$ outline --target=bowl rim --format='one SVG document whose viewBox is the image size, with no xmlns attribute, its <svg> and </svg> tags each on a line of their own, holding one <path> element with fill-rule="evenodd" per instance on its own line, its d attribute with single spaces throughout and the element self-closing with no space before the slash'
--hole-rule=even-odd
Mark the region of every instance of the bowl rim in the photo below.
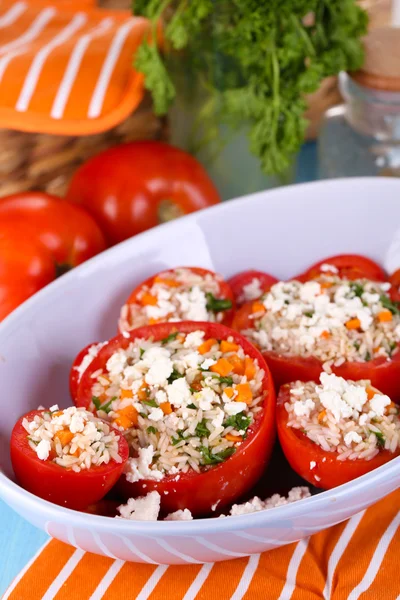
<svg viewBox="0 0 400 600">
<path fill-rule="evenodd" d="M 73 526 L 117 533 L 137 533 L 144 536 L 152 537 L 163 534 L 168 536 L 217 533 L 229 530 L 242 530 L 244 527 L 254 529 L 260 526 L 274 525 L 276 521 L 292 518 L 293 513 L 305 514 L 321 505 L 327 506 L 345 498 L 350 491 L 359 496 L 365 488 L 375 487 L 386 481 L 400 475 L 400 456 L 374 470 L 345 484 L 298 501 L 257 512 L 223 518 L 208 517 L 186 521 L 143 521 L 111 518 L 72 510 L 49 502 L 25 490 L 5 475 L 0 466 L 0 497 L 6 499 L 12 509 L 13 503 L 28 506 L 37 514 L 44 513 L 49 521 L 51 517 L 54 522 L 70 521 Z M 0 340 L 4 329 L 15 324 L 23 313 L 40 303 L 42 298 L 58 289 L 69 285 L 69 281 L 90 271 L 96 263 L 100 263 L 106 257 L 118 256 L 122 250 L 157 235 L 161 230 L 166 232 L 180 229 L 190 222 L 196 222 L 199 216 L 206 212 L 217 217 L 229 207 L 244 205 L 261 199 L 278 197 L 289 193 L 293 196 L 293 188 L 305 191 L 310 188 L 332 185 L 338 188 L 355 186 L 383 188 L 395 188 L 400 192 L 400 180 L 388 177 L 354 177 L 301 183 L 263 191 L 230 200 L 190 214 L 173 221 L 160 225 L 113 246 L 70 271 L 40 290 L 16 309 L 0 323 Z M 361 503 L 359 509 L 365 505 Z"/>
</svg>

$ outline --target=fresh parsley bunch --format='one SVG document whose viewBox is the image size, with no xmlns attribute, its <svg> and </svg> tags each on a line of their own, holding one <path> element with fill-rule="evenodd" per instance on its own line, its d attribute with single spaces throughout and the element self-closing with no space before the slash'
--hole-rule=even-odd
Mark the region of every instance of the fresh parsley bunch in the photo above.
<svg viewBox="0 0 400 600">
<path fill-rule="evenodd" d="M 307 124 L 303 116 L 306 108 L 305 96 L 317 90 L 324 78 L 336 74 L 342 70 L 351 71 L 359 68 L 363 61 L 361 38 L 367 31 L 367 14 L 356 4 L 356 0 L 134 0 L 134 11 L 153 21 L 153 40 L 145 40 L 136 54 L 135 67 L 146 76 L 145 85 L 152 93 L 157 114 L 165 114 L 175 96 L 175 88 L 166 64 L 154 42 L 156 25 L 161 17 L 166 19 L 165 36 L 166 45 L 177 52 L 185 49 L 185 59 L 189 57 L 191 70 L 200 74 L 207 82 L 209 91 L 215 96 L 215 106 L 221 123 L 226 123 L 235 128 L 248 121 L 251 126 L 249 136 L 250 150 L 260 158 L 263 171 L 269 175 L 281 174 L 286 170 L 303 141 Z"/>
</svg>

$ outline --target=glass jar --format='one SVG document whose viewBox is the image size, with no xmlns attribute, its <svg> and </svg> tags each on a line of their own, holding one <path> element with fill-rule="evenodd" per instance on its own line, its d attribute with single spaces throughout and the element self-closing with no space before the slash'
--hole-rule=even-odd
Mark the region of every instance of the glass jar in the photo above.
<svg viewBox="0 0 400 600">
<path fill-rule="evenodd" d="M 400 176 L 400 92 L 376 90 L 362 86 L 345 73 L 339 75 L 339 83 L 344 103 L 327 111 L 322 124 L 318 144 L 319 170 L 320 178 L 330 178 L 352 176 Z"/>
</svg>

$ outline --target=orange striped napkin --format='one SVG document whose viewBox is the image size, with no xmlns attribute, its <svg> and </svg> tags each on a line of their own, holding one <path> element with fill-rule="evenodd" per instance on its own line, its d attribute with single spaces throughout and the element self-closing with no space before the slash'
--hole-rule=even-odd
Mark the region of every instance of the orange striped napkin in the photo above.
<svg viewBox="0 0 400 600">
<path fill-rule="evenodd" d="M 374 506 L 345 522 L 302 541 L 252 557 L 212 564 L 180 566 L 161 566 L 127 563 L 83 552 L 54 540 L 49 541 L 14 582 L 2 600 L 220 600 L 400 600 L 399 558 L 400 554 L 399 513 L 400 493 L 399 489 Z"/>
<path fill-rule="evenodd" d="M 104 131 L 124 120 L 136 107 L 143 95 L 143 77 L 133 69 L 133 55 L 149 26 L 145 19 L 133 17 L 129 11 L 108 11 L 94 8 L 94 0 L 55 0 L 51 1 L 31 0 L 0 0 L 0 127 L 36 132 L 69 135 L 84 135 Z"/>
</svg>

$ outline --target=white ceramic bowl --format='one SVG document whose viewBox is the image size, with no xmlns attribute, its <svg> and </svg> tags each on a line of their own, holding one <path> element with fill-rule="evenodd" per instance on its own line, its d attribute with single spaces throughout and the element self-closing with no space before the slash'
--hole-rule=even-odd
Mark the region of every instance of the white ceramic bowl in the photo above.
<svg viewBox="0 0 400 600">
<path fill-rule="evenodd" d="M 40 405 L 69 404 L 68 375 L 71 362 L 77 351 L 90 342 L 105 339 L 115 333 L 119 309 L 132 287 L 154 272 L 178 265 L 198 265 L 218 271 L 227 276 L 246 268 L 264 269 L 283 278 L 291 277 L 319 258 L 341 252 L 364 253 L 382 263 L 390 242 L 400 226 L 400 180 L 376 178 L 327 181 L 284 188 L 232 201 L 152 230 L 115 247 L 71 272 L 43 290 L 18 309 L 0 325 L 0 373 L 2 414 L 0 422 L 0 496 L 22 516 L 54 537 L 84 550 L 128 561 L 171 564 L 212 562 L 257 553 L 298 540 L 346 519 L 380 499 L 398 486 L 400 474 L 400 457 L 355 481 L 296 503 L 253 514 L 223 519 L 204 519 L 191 522 L 136 522 L 88 515 L 53 505 L 25 491 L 14 482 L 8 449 L 11 429 L 20 415 Z M 283 484 L 273 470 L 268 477 L 276 477 L 276 488 Z"/>
</svg>

